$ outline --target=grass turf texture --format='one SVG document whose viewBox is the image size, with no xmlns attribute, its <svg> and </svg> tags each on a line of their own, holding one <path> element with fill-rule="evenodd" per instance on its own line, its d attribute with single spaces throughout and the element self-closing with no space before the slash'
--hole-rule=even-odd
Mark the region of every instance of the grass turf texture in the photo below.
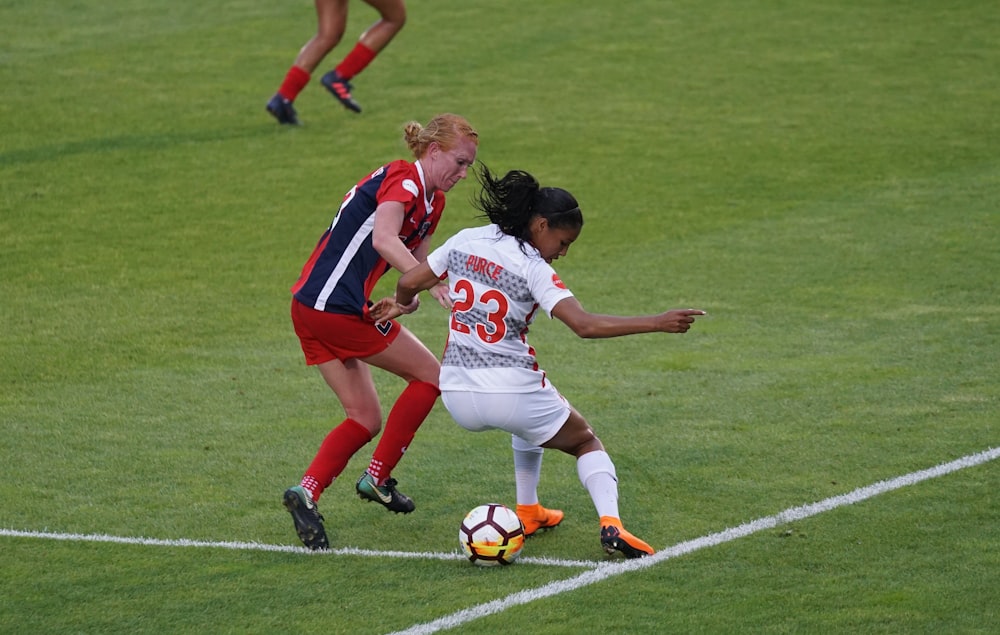
<svg viewBox="0 0 1000 635">
<path fill-rule="evenodd" d="M 0 421 L 0 528 L 298 545 L 279 494 L 297 479 L 340 408 L 314 371 L 303 367 L 287 315 L 287 289 L 346 189 L 380 162 L 405 155 L 400 126 L 446 110 L 465 114 L 481 132 L 480 158 L 497 171 L 521 167 L 578 195 L 587 218 L 584 233 L 557 269 L 590 310 L 613 313 L 651 312 L 688 304 L 711 312 L 689 334 L 584 342 L 544 318 L 531 332 L 544 369 L 597 429 L 618 466 L 625 524 L 658 548 L 996 446 L 1000 260 L 997 14 L 986 3 L 740 2 L 550 2 L 413 4 L 405 31 L 354 84 L 364 115 L 347 114 L 314 82 L 296 102 L 304 127 L 278 127 L 263 108 L 314 23 L 312 6 L 256 3 L 16 2 L 0 5 L 0 78 L 8 88 L 0 105 Z M 532 632 L 993 632 L 998 626 L 998 466 L 990 463 L 477 621 L 468 631 L 503 632 L 530 623 Z M 572 569 L 522 564 L 484 572 L 465 562 L 160 548 L 0 537 L 0 632 L 387 632 L 576 574 Z M 354 499 L 353 480 L 366 466 L 367 447 L 321 501 L 335 547 L 452 552 L 459 521 L 474 504 L 514 500 L 508 442 L 502 435 L 471 435 L 458 429 L 439 405 L 395 474 L 418 511 L 403 518 Z M 563 526 L 529 541 L 524 555 L 600 561 L 595 518 L 569 457 L 548 454 L 541 499 L 568 512 Z M 429 303 L 405 322 L 436 351 L 443 344 L 445 316 Z M 480 222 L 468 204 L 472 182 L 454 189 L 440 235 Z M 359 2 L 334 63 L 374 15 Z M 387 408 L 401 382 L 378 374 Z"/>
</svg>

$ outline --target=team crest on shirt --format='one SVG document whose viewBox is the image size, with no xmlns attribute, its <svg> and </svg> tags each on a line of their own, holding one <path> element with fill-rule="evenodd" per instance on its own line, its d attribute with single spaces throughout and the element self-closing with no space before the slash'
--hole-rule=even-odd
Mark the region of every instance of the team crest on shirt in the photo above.
<svg viewBox="0 0 1000 635">
<path fill-rule="evenodd" d="M 416 183 L 411 179 L 404 179 L 401 184 L 404 189 L 415 197 L 419 196 L 419 189 Z"/>
<path fill-rule="evenodd" d="M 557 288 L 565 290 L 568 288 L 565 285 L 561 280 L 557 274 L 552 274 L 552 282 Z"/>
</svg>

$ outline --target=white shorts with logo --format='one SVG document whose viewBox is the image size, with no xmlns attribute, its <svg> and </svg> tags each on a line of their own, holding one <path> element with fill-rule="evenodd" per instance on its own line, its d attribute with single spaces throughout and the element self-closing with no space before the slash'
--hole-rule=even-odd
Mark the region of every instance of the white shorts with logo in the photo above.
<svg viewBox="0 0 1000 635">
<path fill-rule="evenodd" d="M 570 405 L 550 383 L 540 390 L 527 393 L 490 393 L 450 390 L 442 390 L 442 401 L 452 417 L 460 426 L 474 432 L 496 429 L 507 431 L 534 445 L 540 446 L 554 436 L 570 417 Z"/>
</svg>

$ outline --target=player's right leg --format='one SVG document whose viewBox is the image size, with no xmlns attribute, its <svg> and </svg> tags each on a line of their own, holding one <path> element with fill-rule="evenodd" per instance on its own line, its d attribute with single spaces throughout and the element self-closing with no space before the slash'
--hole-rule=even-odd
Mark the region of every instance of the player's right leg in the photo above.
<svg viewBox="0 0 1000 635">
<path fill-rule="evenodd" d="M 324 550 L 329 548 L 329 541 L 323 524 L 324 518 L 319 512 L 318 507 L 305 488 L 300 485 L 288 488 L 283 495 L 283 504 L 292 516 L 296 532 L 303 544 L 308 548 L 314 550 Z"/>
<path fill-rule="evenodd" d="M 317 367 L 324 380 L 337 395 L 343 406 L 347 417 L 327 434 L 298 485 L 286 491 L 283 502 L 293 517 L 297 533 L 307 546 L 315 548 L 314 544 L 324 545 L 326 541 L 323 518 L 315 507 L 322 493 L 342 472 L 351 457 L 377 433 L 381 426 L 381 407 L 369 367 L 357 357 L 367 351 L 382 349 L 394 334 L 372 333 L 374 327 L 355 317 L 317 311 L 293 299 L 291 307 L 292 321 L 308 365 Z"/>
<path fill-rule="evenodd" d="M 369 368 L 361 361 L 354 359 L 342 362 L 336 358 L 316 365 L 324 379 L 342 401 L 347 418 L 329 432 L 304 474 L 299 484 L 285 491 L 282 501 L 292 517 L 296 532 L 304 545 L 312 549 L 328 549 L 328 538 L 325 531 L 324 518 L 319 512 L 317 502 L 321 494 L 341 473 L 352 456 L 378 432 L 381 419 L 381 410 Z"/>
</svg>

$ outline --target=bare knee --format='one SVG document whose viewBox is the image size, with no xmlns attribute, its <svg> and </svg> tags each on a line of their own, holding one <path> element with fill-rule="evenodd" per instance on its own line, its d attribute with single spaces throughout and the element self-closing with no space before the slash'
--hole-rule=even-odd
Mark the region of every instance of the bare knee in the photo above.
<svg viewBox="0 0 1000 635">
<path fill-rule="evenodd" d="M 393 29 L 394 33 L 397 33 L 401 31 L 405 25 L 406 21 L 406 17 L 405 10 L 399 14 L 390 17 L 382 16 L 383 21 Z"/>
<path fill-rule="evenodd" d="M 382 427 L 383 415 L 381 405 L 377 397 L 369 398 L 357 398 L 350 397 L 340 400 L 347 417 L 355 421 L 369 431 L 373 437 L 379 433 Z"/>
<path fill-rule="evenodd" d="M 439 382 L 440 364 L 435 356 L 408 331 L 404 330 L 390 347 L 381 353 L 365 358 L 366 362 L 394 374 L 408 382 L 419 381 L 438 386 Z"/>
<path fill-rule="evenodd" d="M 377 10 L 383 22 L 391 23 L 399 30 L 404 26 L 407 18 L 407 14 L 405 4 L 402 0 L 365 0 L 365 2 Z"/>
<path fill-rule="evenodd" d="M 375 411 L 367 409 L 345 409 L 345 413 L 347 417 L 353 420 L 370 432 L 373 437 L 380 432 L 382 424 L 382 417 L 380 409 Z"/>
<path fill-rule="evenodd" d="M 583 455 L 591 452 L 604 450 L 604 446 L 598 437 L 591 435 L 590 438 L 578 444 L 569 451 L 567 452 L 578 458 Z"/>
<path fill-rule="evenodd" d="M 398 376 L 408 383 L 417 381 L 430 384 L 438 388 L 439 384 L 440 366 L 432 357 L 431 363 L 418 364 L 411 368 L 399 369 L 393 372 Z"/>
<path fill-rule="evenodd" d="M 324 55 L 332 50 L 341 40 L 344 33 L 344 28 L 342 24 L 335 27 L 330 27 L 324 28 L 321 24 L 318 32 L 310 41 L 308 45 L 313 48 L 322 51 Z"/>
<path fill-rule="evenodd" d="M 440 366 L 435 359 L 433 365 L 428 365 L 420 370 L 420 372 L 415 377 L 416 380 L 439 387 Z"/>
<path fill-rule="evenodd" d="M 603 444 L 583 417 L 573 409 L 570 416 L 554 437 L 544 444 L 543 447 L 557 449 L 573 456 L 579 457 L 587 453 L 605 449 Z"/>
</svg>

